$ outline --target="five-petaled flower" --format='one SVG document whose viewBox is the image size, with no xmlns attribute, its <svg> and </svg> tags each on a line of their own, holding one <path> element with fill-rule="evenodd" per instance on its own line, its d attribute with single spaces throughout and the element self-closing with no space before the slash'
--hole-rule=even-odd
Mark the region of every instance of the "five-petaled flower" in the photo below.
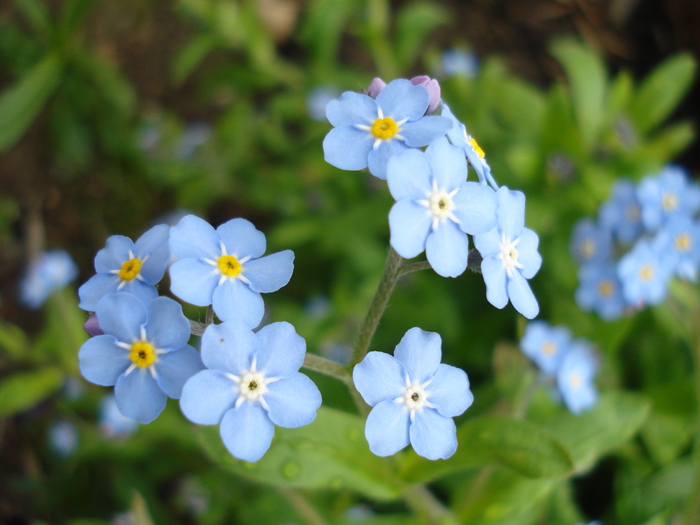
<svg viewBox="0 0 700 525">
<path fill-rule="evenodd" d="M 298 335 L 291 324 L 284 322 L 273 323 L 264 327 L 256 333 L 237 321 L 230 321 L 208 326 L 202 338 L 202 359 L 209 369 L 199 372 L 186 383 L 180 403 L 182 411 L 191 422 L 203 425 L 220 424 L 220 433 L 225 446 L 234 457 L 252 462 L 261 458 L 270 446 L 276 425 L 286 428 L 296 428 L 312 422 L 321 403 L 321 394 L 313 382 L 298 371 L 304 360 L 306 345 L 304 339 Z"/>
<path fill-rule="evenodd" d="M 369 352 L 353 371 L 353 379 L 357 389 L 368 404 L 374 407 L 367 418 L 365 434 L 372 452 L 379 456 L 392 455 L 407 446 L 410 442 L 417 454 L 432 460 L 449 458 L 457 449 L 456 427 L 452 418 L 461 414 L 471 405 L 473 398 L 466 373 L 460 369 L 441 363 L 441 340 L 439 334 L 413 328 L 408 330 L 396 348 L 393 356 L 380 352 Z"/>
</svg>

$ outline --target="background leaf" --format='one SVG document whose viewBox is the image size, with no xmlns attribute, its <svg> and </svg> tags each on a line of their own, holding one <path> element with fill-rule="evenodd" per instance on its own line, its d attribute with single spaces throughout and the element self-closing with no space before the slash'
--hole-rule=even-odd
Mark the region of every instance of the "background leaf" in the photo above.
<svg viewBox="0 0 700 525">
<path fill-rule="evenodd" d="M 28 409 L 32 407 L 58 390 L 62 384 L 64 379 L 62 371 L 55 367 L 46 367 L 38 370 L 16 373 L 3 379 L 0 383 L 0 417 L 7 417 Z"/>
</svg>

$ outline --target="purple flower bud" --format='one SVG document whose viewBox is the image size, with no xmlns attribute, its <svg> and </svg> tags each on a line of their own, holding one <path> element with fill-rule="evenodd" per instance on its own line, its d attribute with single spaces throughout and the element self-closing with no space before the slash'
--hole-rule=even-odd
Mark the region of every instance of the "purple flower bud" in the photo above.
<svg viewBox="0 0 700 525">
<path fill-rule="evenodd" d="M 105 334 L 104 333 L 99 324 L 99 322 L 95 313 L 92 313 L 85 323 L 83 327 L 86 332 L 92 337 Z"/>
<path fill-rule="evenodd" d="M 367 89 L 367 93 L 371 98 L 375 99 L 382 90 L 387 85 L 380 77 L 375 77 L 372 81 Z"/>
<path fill-rule="evenodd" d="M 439 106 L 441 99 L 441 92 L 439 84 L 436 79 L 432 79 L 426 75 L 420 75 L 410 79 L 411 85 L 421 85 L 425 87 L 429 94 L 429 104 L 427 112 L 428 115 L 433 114 Z M 366 91 L 371 98 L 375 99 L 387 84 L 380 77 L 375 77 L 370 84 Z"/>
</svg>

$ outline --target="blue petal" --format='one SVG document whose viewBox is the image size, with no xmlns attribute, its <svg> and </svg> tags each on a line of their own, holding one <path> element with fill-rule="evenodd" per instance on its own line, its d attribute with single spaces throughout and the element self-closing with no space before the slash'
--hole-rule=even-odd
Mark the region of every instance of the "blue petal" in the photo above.
<svg viewBox="0 0 700 525">
<path fill-rule="evenodd" d="M 119 377 L 115 386 L 115 395 L 118 407 L 122 414 L 132 418 L 143 424 L 151 423 L 162 412 L 166 405 L 167 397 L 153 378 L 148 368 L 137 368 L 129 373 Z"/>
<path fill-rule="evenodd" d="M 462 414 L 472 403 L 474 398 L 469 388 L 469 381 L 466 373 L 461 369 L 445 364 L 440 364 L 432 381 L 425 389 L 429 394 L 428 402 L 435 404 L 439 413 L 446 417 L 454 417 Z"/>
<path fill-rule="evenodd" d="M 390 237 L 390 244 L 398 254 L 407 259 L 413 258 L 424 251 L 426 240 L 430 231 L 432 220 L 431 216 L 427 208 L 407 199 L 395 203 L 389 213 Z"/>
<path fill-rule="evenodd" d="M 414 421 L 410 424 L 410 441 L 416 453 L 421 456 L 431 460 L 446 459 L 453 455 L 457 448 L 456 426 L 451 418 L 440 415 L 437 411 L 427 408 L 421 412 L 416 414 Z"/>
<path fill-rule="evenodd" d="M 405 387 L 405 370 L 402 364 L 395 358 L 387 353 L 373 351 L 368 353 L 362 361 L 353 368 L 353 382 L 367 404 L 373 406 L 385 400 L 393 400 L 401 396 Z"/>
<path fill-rule="evenodd" d="M 375 455 L 383 457 L 392 455 L 405 447 L 409 444 L 409 411 L 400 403 L 395 403 L 392 399 L 381 402 L 374 407 L 367 418 L 365 429 L 365 435 L 371 450 Z"/>
<path fill-rule="evenodd" d="M 516 248 L 518 252 L 518 262 L 523 265 L 521 272 L 526 279 L 532 278 L 540 269 L 542 262 L 542 258 L 537 250 L 539 241 L 537 234 L 532 229 L 524 228 L 520 237 L 520 241 Z"/>
<path fill-rule="evenodd" d="M 369 170 L 373 175 L 383 180 L 387 178 L 387 164 L 390 158 L 407 150 L 409 148 L 402 142 L 395 139 L 383 140 L 376 149 L 371 149 L 367 158 Z"/>
<path fill-rule="evenodd" d="M 181 259 L 188 258 L 207 258 L 215 260 L 221 255 L 220 244 L 220 238 L 213 227 L 201 218 L 191 215 L 187 215 L 181 219 L 179 223 L 170 229 L 170 246 L 174 254 Z"/>
<path fill-rule="evenodd" d="M 325 137 L 323 143 L 324 158 L 326 162 L 340 169 L 353 171 L 363 169 L 368 166 L 368 156 L 371 152 L 374 141 L 373 137 L 370 132 L 359 130 L 350 126 L 332 129 Z"/>
<path fill-rule="evenodd" d="M 501 237 L 497 228 L 493 228 L 493 229 L 483 234 L 475 235 L 473 239 L 475 246 L 483 258 L 492 256 L 496 256 L 501 253 Z"/>
<path fill-rule="evenodd" d="M 250 282 L 250 289 L 255 292 L 262 293 L 270 293 L 278 290 L 289 282 L 294 268 L 294 253 L 290 250 L 285 250 L 261 258 L 248 261 L 244 264 L 243 273 L 244 277 Z"/>
<path fill-rule="evenodd" d="M 244 402 L 240 407 L 227 411 L 222 420 L 220 428 L 220 433 L 225 446 L 234 457 L 251 462 L 259 460 L 269 448 L 274 434 L 274 425 L 263 408 L 256 404 Z"/>
<path fill-rule="evenodd" d="M 106 273 L 98 273 L 89 279 L 89 280 L 79 287 L 78 294 L 80 299 L 79 308 L 88 311 L 95 311 L 97 303 L 105 296 L 111 294 L 116 293 L 118 286 L 121 281 L 117 275 Z"/>
<path fill-rule="evenodd" d="M 113 386 L 119 378 L 131 364 L 129 353 L 126 349 L 116 346 L 117 339 L 110 335 L 99 335 L 87 340 L 82 346 L 78 354 L 80 371 L 88 381 L 101 386 Z"/>
<path fill-rule="evenodd" d="M 309 424 L 315 419 L 317 409 L 321 406 L 322 400 L 321 393 L 315 384 L 306 376 L 297 372 L 292 376 L 270 384 L 269 389 L 264 398 L 269 407 L 268 415 L 273 424 L 286 428 L 296 428 Z"/>
<path fill-rule="evenodd" d="M 219 370 L 204 370 L 192 376 L 184 385 L 180 401 L 180 406 L 185 417 L 194 423 L 204 425 L 211 425 L 220 423 L 226 411 L 232 409 L 239 394 L 235 382 Z"/>
<path fill-rule="evenodd" d="M 140 340 L 141 332 L 141 328 L 147 321 L 147 310 L 140 300 L 132 295 L 125 293 L 116 293 L 105 297 L 97 304 L 96 313 L 100 326 L 105 334 L 112 335 L 116 337 L 119 341 L 130 344 L 137 340 Z"/>
<path fill-rule="evenodd" d="M 389 159 L 387 166 L 387 180 L 389 189 L 391 194 L 396 201 L 407 199 L 424 199 L 428 193 L 432 191 L 431 176 L 431 168 L 427 157 L 422 151 L 414 149 L 408 149 Z"/>
<path fill-rule="evenodd" d="M 192 258 L 187 258 L 176 261 L 170 268 L 171 286 L 172 293 L 181 299 L 197 306 L 207 306 L 211 304 L 213 295 L 219 281 L 221 275 L 219 271 L 213 266 L 200 259 Z"/>
<path fill-rule="evenodd" d="M 379 94 L 376 98 L 376 102 L 381 109 L 385 117 L 390 117 L 397 121 L 407 118 L 411 121 L 421 118 L 425 113 L 429 104 L 429 94 L 426 88 L 422 86 L 413 86 L 407 79 L 396 79 L 388 84 Z"/>
<path fill-rule="evenodd" d="M 451 128 L 452 124 L 448 119 L 440 116 L 425 116 L 416 121 L 411 122 L 407 122 L 400 127 L 400 134 L 405 140 L 406 145 L 410 147 L 423 147 L 428 145 L 443 135 Z M 460 155 L 464 161 L 466 169 L 466 162 L 463 155 Z"/>
<path fill-rule="evenodd" d="M 506 271 L 502 261 L 494 257 L 487 257 L 483 259 L 481 266 L 482 273 L 487 290 L 487 300 L 495 307 L 501 309 L 505 307 L 508 302 L 508 293 L 506 287 Z"/>
<path fill-rule="evenodd" d="M 411 382 L 418 382 L 423 383 L 433 377 L 441 361 L 441 339 L 439 334 L 432 332 L 427 332 L 415 327 L 408 330 L 396 347 L 394 355 L 404 366 Z"/>
<path fill-rule="evenodd" d="M 462 274 L 466 269 L 469 249 L 467 236 L 452 220 L 448 220 L 441 223 L 433 232 L 428 235 L 426 243 L 426 256 L 435 272 L 444 277 L 456 277 Z"/>
<path fill-rule="evenodd" d="M 238 279 L 227 279 L 219 286 L 214 291 L 212 303 L 214 310 L 219 318 L 224 321 L 231 320 L 239 320 L 251 328 L 257 327 L 260 323 L 264 314 L 264 302 L 260 294 L 251 290 L 250 287 Z"/>
<path fill-rule="evenodd" d="M 277 322 L 265 326 L 256 333 L 257 355 L 257 369 L 265 373 L 266 377 L 283 378 L 294 375 L 302 366 L 306 352 L 306 342 L 295 330 L 292 324 L 285 322 Z"/>
<path fill-rule="evenodd" d="M 330 101 L 326 107 L 326 116 L 329 122 L 336 128 L 345 126 L 362 125 L 371 125 L 378 117 L 378 107 L 376 102 L 369 96 L 362 94 L 349 91 L 342 94 L 338 99 Z"/>
<path fill-rule="evenodd" d="M 261 257 L 264 253 L 266 249 L 266 239 L 264 233 L 256 229 L 254 225 L 248 220 L 240 218 L 235 218 L 219 226 L 216 230 L 220 237 L 226 248 L 227 254 L 232 255 L 240 259 L 244 257 L 249 257 L 255 259 Z"/>
<path fill-rule="evenodd" d="M 184 315 L 180 304 L 170 298 L 164 297 L 160 297 L 151 301 L 147 306 L 148 316 L 148 320 L 146 324 L 146 330 L 149 340 L 154 343 L 155 347 L 167 351 L 178 350 L 188 343 L 190 335 L 190 323 Z"/>
<path fill-rule="evenodd" d="M 120 289 L 117 285 L 117 291 L 135 296 L 142 304 L 147 305 L 152 300 L 158 297 L 158 292 L 154 285 L 145 282 L 138 279 L 132 279 L 134 280 L 124 282 L 120 280 L 119 282 L 124 284 Z"/>
<path fill-rule="evenodd" d="M 149 256 L 143 263 L 140 271 L 141 275 L 146 282 L 150 284 L 156 284 L 161 280 L 164 274 L 166 266 L 171 256 L 169 238 L 170 226 L 163 224 L 153 227 L 144 233 L 136 242 L 134 246 L 134 255 L 142 261 L 145 256 Z"/>
<path fill-rule="evenodd" d="M 459 192 L 454 196 L 453 201 L 455 205 L 454 215 L 460 220 L 460 228 L 466 233 L 473 235 L 480 235 L 488 232 L 496 226 L 497 222 L 496 212 L 498 205 L 496 194 L 491 188 L 485 185 L 473 182 L 466 182 L 461 188 Z"/>
<path fill-rule="evenodd" d="M 134 250 L 134 244 L 132 240 L 127 237 L 119 235 L 115 235 L 108 238 L 105 247 L 98 252 L 95 258 L 95 268 L 97 273 L 107 273 L 113 270 L 119 270 L 124 262 L 130 260 L 129 252 Z"/>
<path fill-rule="evenodd" d="M 514 271 L 512 278 L 508 279 L 508 283 L 507 287 L 510 300 L 516 310 L 528 319 L 532 319 L 538 315 L 539 311 L 539 307 L 536 299 L 527 281 L 518 271 Z"/>
<path fill-rule="evenodd" d="M 155 367 L 156 371 L 156 380 L 160 388 L 170 397 L 175 399 L 179 399 L 181 395 L 183 387 L 187 380 L 204 369 L 200 355 L 192 346 L 186 345 L 178 350 L 161 354 Z"/>
<path fill-rule="evenodd" d="M 513 240 L 520 235 L 524 226 L 525 212 L 525 197 L 523 193 L 519 191 L 511 191 L 506 186 L 502 186 L 497 192 L 499 204 L 498 211 L 498 223 L 502 232 L 503 232 L 508 240 Z"/>
<path fill-rule="evenodd" d="M 451 145 L 448 141 L 446 137 L 440 137 L 433 142 L 427 149 L 425 153 L 433 173 L 433 177 L 436 182 L 438 187 L 449 192 L 461 186 L 467 179 L 468 171 L 466 159 L 462 150 Z"/>
<path fill-rule="evenodd" d="M 202 337 L 201 346 L 201 356 L 204 363 L 207 367 L 238 375 L 250 369 L 253 357 L 257 350 L 256 336 L 251 329 L 236 321 L 228 321 L 217 325 L 213 324 L 207 327 Z"/>
</svg>

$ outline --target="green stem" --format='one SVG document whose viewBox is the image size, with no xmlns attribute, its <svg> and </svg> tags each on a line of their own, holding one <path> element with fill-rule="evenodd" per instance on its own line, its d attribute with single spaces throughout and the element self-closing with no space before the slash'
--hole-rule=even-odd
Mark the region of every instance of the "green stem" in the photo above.
<svg viewBox="0 0 700 525">
<path fill-rule="evenodd" d="M 310 370 L 338 379 L 346 384 L 352 384 L 352 379 L 345 366 L 334 362 L 318 355 L 306 353 L 304 360 L 303 367 Z"/>
<path fill-rule="evenodd" d="M 409 485 L 403 495 L 405 501 L 409 507 L 413 510 L 416 515 L 425 516 L 427 522 L 431 524 L 440 525 L 449 525 L 453 524 L 457 525 L 459 521 L 454 514 L 439 501 L 435 497 L 423 484 Z"/>
<path fill-rule="evenodd" d="M 316 509 L 302 494 L 295 490 L 287 487 L 278 487 L 277 490 L 296 510 L 300 518 L 310 525 L 328 525 L 328 523 L 320 513 Z"/>
<path fill-rule="evenodd" d="M 700 491 L 700 334 L 696 334 L 694 342 L 692 346 L 693 354 L 697 411 L 696 418 L 696 431 L 693 455 L 693 461 L 694 477 L 687 508 L 686 507 L 685 521 L 686 525 L 694 525 L 700 523 L 700 498 L 696 496 Z"/>
</svg>

